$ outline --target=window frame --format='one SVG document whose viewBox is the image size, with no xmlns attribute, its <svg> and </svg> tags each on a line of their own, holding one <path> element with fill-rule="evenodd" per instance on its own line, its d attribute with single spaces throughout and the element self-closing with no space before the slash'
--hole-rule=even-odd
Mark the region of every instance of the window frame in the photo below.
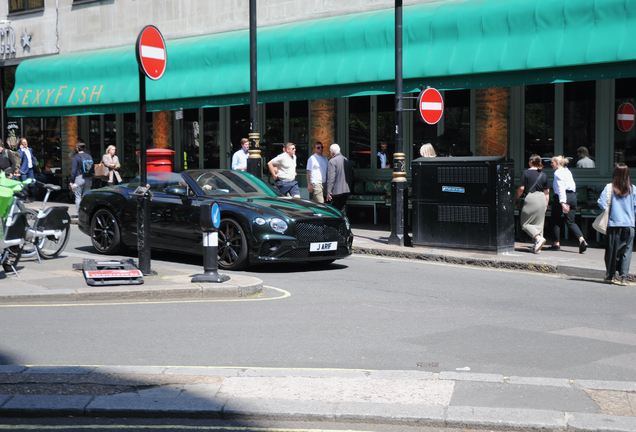
<svg viewBox="0 0 636 432">
<path fill-rule="evenodd" d="M 10 0 L 8 2 L 8 16 L 12 16 L 41 11 L 43 11 L 45 7 L 45 0 L 41 0 L 42 5 L 38 6 L 28 7 L 28 0 L 19 0 L 22 4 L 21 8 L 12 9 L 11 2 Z"/>
</svg>

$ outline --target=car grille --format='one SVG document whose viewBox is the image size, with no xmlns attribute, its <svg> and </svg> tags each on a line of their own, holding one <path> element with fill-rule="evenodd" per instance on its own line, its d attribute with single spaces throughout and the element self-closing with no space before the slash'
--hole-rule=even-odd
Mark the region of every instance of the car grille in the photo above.
<svg viewBox="0 0 636 432">
<path fill-rule="evenodd" d="M 336 250 L 338 251 L 318 252 L 310 252 L 307 248 L 291 250 L 282 256 L 278 257 L 280 259 L 300 259 L 315 258 L 326 257 L 343 256 L 348 254 L 347 248 L 341 247 Z"/>
<path fill-rule="evenodd" d="M 295 225 L 297 239 L 302 242 L 316 242 L 339 241 L 344 241 L 346 234 L 346 225 L 344 221 L 335 219 L 331 220 L 327 219 L 328 220 L 319 220 L 303 222 L 297 222 Z"/>
</svg>

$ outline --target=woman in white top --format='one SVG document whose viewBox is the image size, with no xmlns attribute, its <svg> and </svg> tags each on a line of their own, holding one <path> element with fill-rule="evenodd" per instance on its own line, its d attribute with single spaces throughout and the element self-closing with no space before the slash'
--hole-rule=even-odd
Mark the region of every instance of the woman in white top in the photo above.
<svg viewBox="0 0 636 432">
<path fill-rule="evenodd" d="M 577 204 L 576 193 L 576 186 L 570 171 L 566 166 L 570 161 L 562 156 L 553 156 L 551 165 L 554 170 L 554 174 L 553 189 L 558 198 L 553 201 L 551 219 L 552 217 L 554 239 L 553 250 L 560 250 L 560 234 L 565 222 L 570 230 L 579 241 L 579 253 L 584 253 L 588 245 L 584 238 L 580 229 L 575 222 L 575 216 Z"/>
</svg>

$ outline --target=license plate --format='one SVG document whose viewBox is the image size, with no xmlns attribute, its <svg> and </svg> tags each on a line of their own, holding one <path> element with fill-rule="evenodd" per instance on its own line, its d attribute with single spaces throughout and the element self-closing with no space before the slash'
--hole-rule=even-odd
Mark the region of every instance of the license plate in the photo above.
<svg viewBox="0 0 636 432">
<path fill-rule="evenodd" d="M 310 252 L 314 252 L 333 251 L 337 250 L 337 242 L 323 242 L 321 243 L 310 243 Z"/>
</svg>

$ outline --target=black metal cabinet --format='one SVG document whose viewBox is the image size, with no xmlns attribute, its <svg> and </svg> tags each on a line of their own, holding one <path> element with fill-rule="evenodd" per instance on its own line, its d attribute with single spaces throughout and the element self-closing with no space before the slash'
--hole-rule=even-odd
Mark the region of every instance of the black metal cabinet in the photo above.
<svg viewBox="0 0 636 432">
<path fill-rule="evenodd" d="M 437 157 L 435 158 L 418 158 L 412 162 L 412 226 L 414 246 L 431 246 L 478 250 L 499 253 L 514 251 L 514 207 L 513 202 L 514 184 L 514 162 L 507 157 Z"/>
</svg>

